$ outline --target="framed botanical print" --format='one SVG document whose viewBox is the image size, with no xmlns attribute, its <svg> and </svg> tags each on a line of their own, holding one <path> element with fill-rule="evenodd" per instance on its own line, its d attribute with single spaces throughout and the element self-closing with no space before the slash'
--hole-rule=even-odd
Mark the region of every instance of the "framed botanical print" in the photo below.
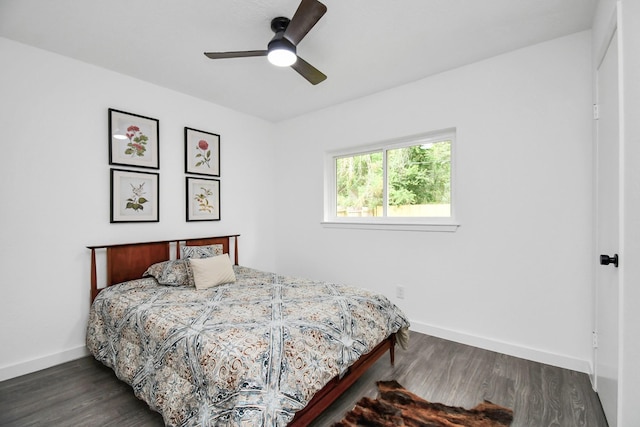
<svg viewBox="0 0 640 427">
<path fill-rule="evenodd" d="M 211 179 L 188 177 L 186 179 L 186 221 L 213 221 L 220 220 L 220 181 L 216 179 Z"/>
<path fill-rule="evenodd" d="M 113 109 L 109 109 L 109 165 L 115 165 L 132 166 L 146 168 L 159 169 L 159 120 L 139 115 Z"/>
<path fill-rule="evenodd" d="M 220 177 L 220 135 L 185 127 L 185 173 L 192 174 Z"/>
<path fill-rule="evenodd" d="M 111 212 L 110 223 L 129 222 L 159 222 L 159 173 L 131 171 L 116 169 L 111 169 Z"/>
</svg>

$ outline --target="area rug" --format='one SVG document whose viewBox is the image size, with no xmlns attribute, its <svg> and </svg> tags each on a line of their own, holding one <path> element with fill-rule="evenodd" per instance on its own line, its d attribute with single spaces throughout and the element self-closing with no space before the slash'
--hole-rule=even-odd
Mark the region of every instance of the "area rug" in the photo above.
<svg viewBox="0 0 640 427">
<path fill-rule="evenodd" d="M 377 384 L 379 392 L 377 400 L 366 397 L 362 398 L 343 420 L 335 424 L 334 427 L 353 427 L 357 426 L 384 427 L 408 426 L 413 427 L 437 427 L 444 426 L 448 427 L 461 426 L 486 427 L 501 427 L 511 425 L 513 418 L 513 411 L 486 401 L 471 409 L 449 406 L 438 403 L 431 403 L 408 391 L 395 381 L 379 381 Z"/>
</svg>

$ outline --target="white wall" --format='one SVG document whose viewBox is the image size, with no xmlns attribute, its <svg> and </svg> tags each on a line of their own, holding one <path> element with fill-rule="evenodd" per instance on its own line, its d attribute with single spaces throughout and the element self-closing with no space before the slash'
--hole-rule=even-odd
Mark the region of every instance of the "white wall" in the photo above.
<svg viewBox="0 0 640 427">
<path fill-rule="evenodd" d="M 89 306 L 89 245 L 241 233 L 239 248 L 241 263 L 269 270 L 275 268 L 275 256 L 272 250 L 274 215 L 273 124 L 231 110 L 77 61 L 0 38 L 0 127 L 1 131 L 0 178 L 0 263 L 2 274 L 0 309 L 0 380 L 69 360 L 84 354 L 85 327 Z M 109 182 L 107 112 L 109 107 L 160 119 L 160 223 L 109 224 Z M 221 134 L 221 222 L 185 223 L 184 125 Z"/>
<path fill-rule="evenodd" d="M 406 311 L 415 330 L 584 372 L 591 370 L 592 280 L 592 191 L 590 32 L 583 32 L 480 62 L 365 98 L 296 118 L 278 125 L 277 158 L 278 230 L 277 265 L 282 272 L 365 286 L 384 293 Z M 323 210 L 323 158 L 325 151 L 451 127 L 457 128 L 457 203 L 461 226 L 456 233 L 378 231 L 323 228 L 320 223 Z M 405 286 L 405 300 L 395 299 L 396 284 Z"/>
<path fill-rule="evenodd" d="M 590 32 L 585 32 L 507 54 L 352 102 L 274 125 L 218 106 L 118 74 L 0 38 L 3 65 L 0 69 L 0 127 L 3 131 L 0 190 L 3 200 L 0 217 L 1 265 L 4 273 L 0 309 L 1 333 L 0 370 L 0 380 L 84 355 L 84 331 L 88 308 L 89 253 L 85 245 L 241 232 L 240 258 L 243 265 L 362 285 L 385 293 L 406 310 L 416 330 L 581 371 L 589 371 L 591 312 L 591 231 Z M 321 228 L 324 151 L 450 127 L 458 128 L 458 193 L 460 228 L 456 233 L 427 233 L 332 229 Z M 109 172 L 107 146 L 107 110 L 111 107 L 160 119 L 161 169 L 161 222 L 156 224 L 109 224 Z M 183 129 L 184 125 L 222 134 L 222 222 L 184 223 Z M 405 286 L 405 300 L 394 299 L 396 283 Z"/>
</svg>

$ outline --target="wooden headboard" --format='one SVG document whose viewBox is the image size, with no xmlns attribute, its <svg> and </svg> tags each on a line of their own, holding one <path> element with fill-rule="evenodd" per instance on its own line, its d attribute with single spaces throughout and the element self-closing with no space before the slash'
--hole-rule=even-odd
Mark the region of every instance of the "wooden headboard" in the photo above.
<svg viewBox="0 0 640 427">
<path fill-rule="evenodd" d="M 106 287 L 126 281 L 141 278 L 143 274 L 150 265 L 171 259 L 171 248 L 175 246 L 175 259 L 180 258 L 181 246 L 196 246 L 222 244 L 223 252 L 229 254 L 233 243 L 234 264 L 238 265 L 238 235 L 181 239 L 109 245 L 87 246 L 91 251 L 91 302 L 103 288 L 98 288 L 97 281 L 96 250 L 106 250 Z"/>
</svg>

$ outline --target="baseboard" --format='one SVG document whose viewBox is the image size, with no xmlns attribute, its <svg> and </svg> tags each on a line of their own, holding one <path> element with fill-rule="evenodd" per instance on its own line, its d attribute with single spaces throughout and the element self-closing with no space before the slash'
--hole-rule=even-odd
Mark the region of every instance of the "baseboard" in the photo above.
<svg viewBox="0 0 640 427">
<path fill-rule="evenodd" d="M 520 346 L 479 336 L 471 335 L 451 330 L 436 327 L 419 322 L 411 321 L 411 330 L 440 338 L 500 353 L 520 358 L 550 365 L 562 368 L 584 373 L 591 376 L 592 372 L 591 365 L 588 361 Z"/>
<path fill-rule="evenodd" d="M 0 368 L 0 381 L 6 380 L 34 372 L 84 357 L 90 354 L 85 346 L 81 346 L 72 349 L 38 358 L 33 359 L 13 365 L 5 366 Z"/>
</svg>

